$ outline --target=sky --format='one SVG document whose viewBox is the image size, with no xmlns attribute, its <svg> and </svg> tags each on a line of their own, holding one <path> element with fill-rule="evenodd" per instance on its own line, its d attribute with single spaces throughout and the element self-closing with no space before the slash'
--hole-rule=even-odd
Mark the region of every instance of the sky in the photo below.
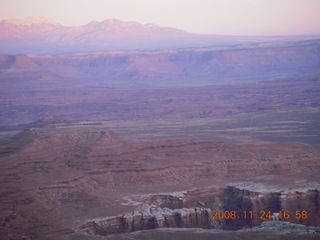
<svg viewBox="0 0 320 240">
<path fill-rule="evenodd" d="M 320 0 L 53 0 L 0 0 L 0 19 L 3 20 L 13 18 L 23 18 L 28 16 L 39 17 L 48 17 L 66 26 L 76 26 L 86 24 L 93 20 L 100 21 L 110 18 L 114 18 L 125 21 L 136 21 L 143 24 L 152 23 L 162 27 L 175 27 L 189 32 L 196 33 L 230 35 L 249 35 L 253 36 L 270 35 L 320 35 Z"/>
</svg>

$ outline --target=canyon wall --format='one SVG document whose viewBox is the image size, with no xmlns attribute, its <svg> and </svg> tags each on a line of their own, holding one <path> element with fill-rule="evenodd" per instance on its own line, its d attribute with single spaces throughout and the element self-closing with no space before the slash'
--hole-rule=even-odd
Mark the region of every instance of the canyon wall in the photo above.
<svg viewBox="0 0 320 240">
<path fill-rule="evenodd" d="M 159 141 L 135 141 L 121 138 L 106 129 L 102 130 L 74 127 L 57 129 L 27 129 L 15 136 L 0 139 L 0 182 L 2 186 L 0 194 L 0 205 L 5 210 L 0 213 L 1 239 L 22 239 L 19 232 L 32 239 L 40 239 L 49 234 L 54 234 L 53 239 L 62 239 L 65 232 L 78 231 L 78 226 L 83 224 L 82 230 L 94 234 L 105 234 L 136 231 L 142 229 L 169 227 L 199 227 L 211 229 L 237 229 L 259 225 L 262 219 L 248 217 L 250 211 L 258 214 L 262 211 L 309 211 L 308 219 L 289 219 L 289 221 L 303 223 L 307 225 L 318 225 L 320 219 L 313 212 L 319 214 L 319 187 L 315 185 L 305 190 L 292 190 L 288 193 L 284 190 L 271 189 L 263 186 L 254 187 L 229 185 L 233 182 L 267 182 L 272 186 L 280 183 L 291 186 L 302 182 L 319 181 L 319 144 L 293 143 L 251 144 L 237 144 L 221 142 L 207 142 L 183 139 Z M 239 219 L 213 219 L 212 211 L 229 211 L 239 211 Z M 140 205 L 123 205 L 125 195 Z M 187 191 L 161 194 L 158 192 L 179 191 L 185 189 L 194 189 Z M 248 211 L 247 218 L 243 218 L 243 211 Z M 220 187 L 206 187 L 215 184 Z M 12 232 L 17 235 L 7 237 Z M 86 219 L 92 223 L 85 224 Z"/>
<path fill-rule="evenodd" d="M 320 53 L 320 40 L 299 42 L 254 44 L 220 47 L 145 51 L 80 53 L 53 55 L 0 55 L 0 74 L 2 103 L 0 115 L 0 128 L 15 125 L 25 125 L 34 122 L 33 126 L 39 127 L 38 121 L 42 119 L 57 118 L 68 121 L 89 121 L 124 120 L 214 118 L 218 116 L 227 116 L 243 113 L 262 111 L 270 109 L 284 110 L 298 108 L 319 109 Z"/>
<path fill-rule="evenodd" d="M 129 213 L 97 220 L 90 221 L 80 226 L 81 231 L 87 232 L 92 235 L 106 235 L 116 233 L 124 233 L 159 228 L 196 228 L 230 230 L 238 230 L 244 228 L 259 226 L 266 221 L 282 221 L 301 224 L 308 226 L 320 226 L 319 209 L 319 186 L 296 189 L 281 189 L 263 190 L 260 185 L 247 187 L 234 185 L 236 186 L 231 186 L 216 188 L 214 187 L 197 189 L 189 191 L 164 194 L 133 196 L 132 200 L 140 203 L 139 208 Z M 233 211 L 233 215 L 229 214 Z"/>
<path fill-rule="evenodd" d="M 185 49 L 177 49 L 145 51 L 80 53 L 57 55 L 14 55 L 10 56 L 0 55 L 0 79 L 13 79 L 18 80 L 30 76 L 41 85 L 43 80 L 49 81 L 61 79 L 71 81 L 78 80 L 74 83 L 80 84 L 81 80 L 86 80 L 86 85 L 95 85 L 122 86 L 142 87 L 157 86 L 199 85 L 230 81 L 248 80 L 252 81 L 280 79 L 294 76 L 297 77 L 315 74 L 319 74 L 320 40 L 311 40 L 309 41 L 280 43 L 267 43 L 232 46 Z M 89 84 L 88 80 L 97 82 Z"/>
</svg>

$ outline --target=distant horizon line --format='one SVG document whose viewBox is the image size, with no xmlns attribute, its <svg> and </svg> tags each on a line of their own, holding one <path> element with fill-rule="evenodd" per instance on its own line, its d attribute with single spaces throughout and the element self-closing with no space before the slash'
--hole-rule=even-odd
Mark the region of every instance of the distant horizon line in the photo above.
<svg viewBox="0 0 320 240">
<path fill-rule="evenodd" d="M 183 31 L 187 33 L 199 35 L 214 35 L 221 36 L 240 37 L 297 37 L 301 36 L 318 37 L 320 38 L 320 34 L 287 34 L 279 35 L 275 34 L 269 35 L 271 34 L 265 35 L 249 35 L 245 34 L 241 35 L 233 34 L 225 34 L 203 33 L 197 33 L 186 31 L 186 30 L 175 27 L 169 26 L 160 26 L 154 23 L 142 23 L 138 21 L 132 20 L 127 21 L 117 18 L 112 17 L 103 19 L 104 20 L 91 20 L 88 22 L 84 24 L 76 25 L 64 25 L 64 23 L 59 22 L 49 17 L 43 16 L 37 17 L 31 16 L 27 16 L 22 18 L 18 18 L 14 17 L 5 19 L 0 19 L 0 23 L 6 22 L 7 21 L 18 20 L 23 21 L 23 20 L 27 21 L 28 19 L 39 20 L 43 19 L 48 21 L 43 21 L 43 23 L 48 23 L 60 25 L 63 27 L 67 28 L 78 27 L 82 27 L 94 22 L 99 23 L 105 22 L 106 21 L 115 20 L 124 23 L 137 23 L 143 26 L 149 25 L 153 25 L 160 28 L 168 28 L 175 29 L 181 31 Z M 29 25 L 36 24 L 37 23 L 33 23 Z M 29 24 L 24 24 L 27 25 Z"/>
</svg>

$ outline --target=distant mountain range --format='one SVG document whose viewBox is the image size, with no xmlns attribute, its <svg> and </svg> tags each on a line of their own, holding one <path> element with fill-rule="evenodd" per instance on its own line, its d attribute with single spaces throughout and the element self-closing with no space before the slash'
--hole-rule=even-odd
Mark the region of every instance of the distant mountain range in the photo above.
<svg viewBox="0 0 320 240">
<path fill-rule="evenodd" d="M 67 27 L 50 19 L 43 17 L 39 18 L 28 17 L 24 19 L 14 19 L 4 20 L 0 22 L 0 54 L 25 54 L 29 53 L 40 54 L 48 54 L 78 52 L 106 51 L 113 50 L 139 50 L 169 48 L 204 47 L 208 46 L 229 45 L 258 42 L 264 42 L 277 40 L 296 40 L 313 39 L 320 36 L 262 37 L 246 37 L 232 36 L 210 35 L 188 33 L 178 29 L 172 28 L 161 27 L 151 24 L 141 24 L 137 22 L 125 22 L 115 19 L 109 19 L 101 22 L 93 21 L 83 26 Z"/>
</svg>

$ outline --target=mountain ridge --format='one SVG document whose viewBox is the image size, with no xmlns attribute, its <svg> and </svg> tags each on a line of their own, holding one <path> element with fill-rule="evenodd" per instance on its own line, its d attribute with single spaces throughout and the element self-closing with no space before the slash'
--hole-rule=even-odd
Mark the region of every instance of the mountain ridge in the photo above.
<svg viewBox="0 0 320 240">
<path fill-rule="evenodd" d="M 38 18 L 28 17 L 24 19 L 14 19 L 4 20 L 0 22 L 0 54 L 56 54 L 65 53 L 84 52 L 128 50 L 142 50 L 153 49 L 176 48 L 202 47 L 232 45 L 248 43 L 267 42 L 283 40 L 293 40 L 320 39 L 320 36 L 270 37 L 251 37 L 229 36 L 189 33 L 179 29 L 168 27 L 162 27 L 152 24 L 143 24 L 133 21 L 126 22 L 116 19 L 107 19 L 103 21 L 92 21 L 85 25 L 68 27 L 44 17 Z"/>
</svg>

